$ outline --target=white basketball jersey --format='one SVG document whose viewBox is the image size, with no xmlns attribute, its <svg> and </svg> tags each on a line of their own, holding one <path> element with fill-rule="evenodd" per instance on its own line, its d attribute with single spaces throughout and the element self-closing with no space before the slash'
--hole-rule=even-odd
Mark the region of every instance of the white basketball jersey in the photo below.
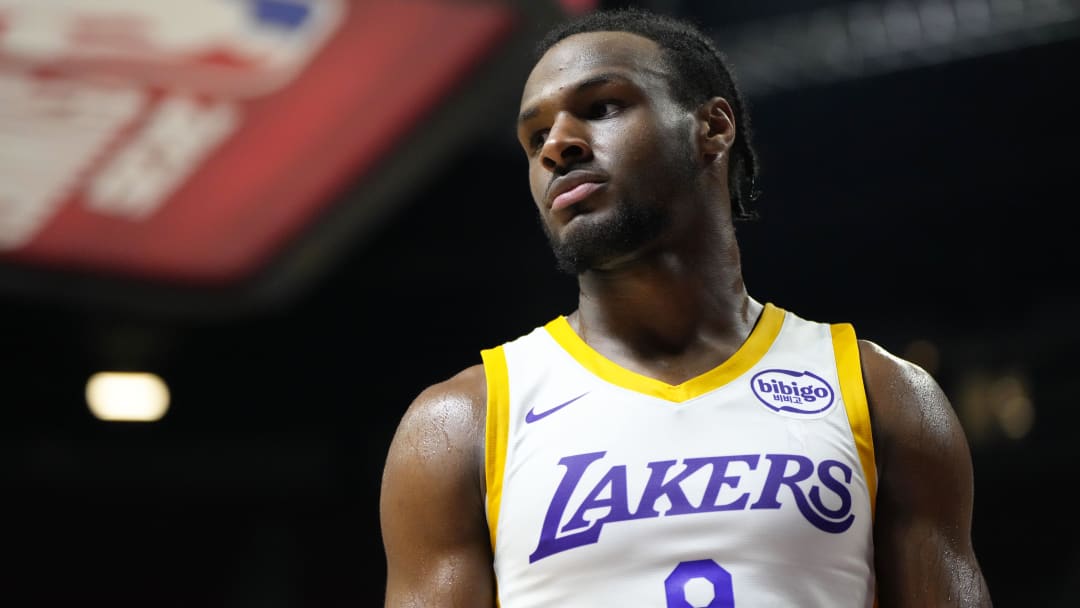
<svg viewBox="0 0 1080 608">
<path fill-rule="evenodd" d="M 854 329 L 848 324 L 816 324 L 768 303 L 744 346 L 719 367 L 675 386 L 624 369 L 588 346 L 562 316 L 504 345 L 483 351 L 488 387 L 486 453 L 487 515 L 492 538 L 498 602 L 501 608 L 692 608 L 869 608 L 875 604 L 872 525 L 876 478 L 869 419 Z"/>
</svg>

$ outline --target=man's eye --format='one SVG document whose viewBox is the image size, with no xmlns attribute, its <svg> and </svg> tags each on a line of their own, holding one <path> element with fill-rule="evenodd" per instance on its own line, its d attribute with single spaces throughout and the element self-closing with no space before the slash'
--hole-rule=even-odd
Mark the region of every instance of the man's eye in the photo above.
<svg viewBox="0 0 1080 608">
<path fill-rule="evenodd" d="M 587 113 L 590 118 L 602 118 L 610 116 L 619 111 L 623 106 L 619 102 L 612 100 L 604 100 L 590 104 Z"/>
<path fill-rule="evenodd" d="M 535 151 L 542 147 L 546 140 L 548 134 L 547 130 L 543 130 L 537 132 L 531 136 L 529 143 L 530 143 L 530 148 Z"/>
</svg>

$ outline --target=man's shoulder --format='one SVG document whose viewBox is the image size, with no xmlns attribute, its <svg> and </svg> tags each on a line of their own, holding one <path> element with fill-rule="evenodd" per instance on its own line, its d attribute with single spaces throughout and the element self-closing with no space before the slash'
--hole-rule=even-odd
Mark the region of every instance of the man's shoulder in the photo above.
<svg viewBox="0 0 1080 608">
<path fill-rule="evenodd" d="M 486 411 L 486 391 L 483 366 L 478 364 L 466 368 L 443 380 L 430 385 L 420 391 L 406 409 L 398 424 L 390 455 L 426 463 L 430 454 L 439 453 L 453 453 L 468 457 L 480 443 L 484 434 Z"/>
<path fill-rule="evenodd" d="M 957 422 L 952 405 L 940 384 L 930 372 L 916 364 L 892 353 L 883 347 L 869 340 L 859 339 L 859 347 L 866 390 L 878 437 L 902 442 L 929 434 L 950 435 Z"/>
<path fill-rule="evenodd" d="M 894 388 L 909 388 L 914 390 L 939 389 L 933 376 L 923 368 L 916 364 L 893 353 L 874 341 L 861 337 L 858 341 L 860 356 L 862 361 L 864 374 L 867 382 L 877 385 L 888 385 Z"/>
<path fill-rule="evenodd" d="M 484 365 L 482 363 L 468 366 L 449 377 L 425 387 L 415 398 L 411 407 L 415 409 L 422 408 L 437 408 L 441 410 L 448 408 L 463 408 L 472 409 L 483 406 L 486 401 L 486 382 Z"/>
<path fill-rule="evenodd" d="M 468 413 L 482 423 L 486 411 L 489 373 L 499 373 L 498 368 L 505 363 L 504 354 L 500 351 L 509 345 L 524 342 L 531 339 L 539 333 L 544 333 L 550 323 L 545 323 L 499 344 L 495 344 L 481 351 L 482 362 L 466 367 L 446 378 L 425 387 L 415 398 L 409 408 L 409 414 L 439 417 L 451 411 L 460 415 Z M 495 366 L 494 370 L 488 369 L 488 365 Z"/>
</svg>

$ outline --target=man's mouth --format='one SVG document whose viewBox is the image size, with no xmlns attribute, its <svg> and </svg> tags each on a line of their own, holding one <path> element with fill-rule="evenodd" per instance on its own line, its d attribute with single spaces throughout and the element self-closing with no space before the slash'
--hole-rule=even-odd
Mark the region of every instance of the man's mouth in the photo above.
<svg viewBox="0 0 1080 608">
<path fill-rule="evenodd" d="M 567 208 L 583 200 L 604 186 L 604 183 L 594 182 L 584 182 L 557 196 L 552 202 L 551 211 L 554 212 Z"/>
</svg>

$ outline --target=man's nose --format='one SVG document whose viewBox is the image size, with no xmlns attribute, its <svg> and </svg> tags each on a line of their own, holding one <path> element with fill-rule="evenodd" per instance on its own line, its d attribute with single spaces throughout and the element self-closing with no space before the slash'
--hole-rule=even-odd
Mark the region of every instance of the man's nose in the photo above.
<svg viewBox="0 0 1080 608">
<path fill-rule="evenodd" d="M 549 131 L 541 151 L 542 164 L 547 169 L 554 172 L 567 169 L 574 164 L 589 160 L 592 154 L 587 137 L 587 127 L 575 117 L 563 113 L 557 116 Z"/>
</svg>

